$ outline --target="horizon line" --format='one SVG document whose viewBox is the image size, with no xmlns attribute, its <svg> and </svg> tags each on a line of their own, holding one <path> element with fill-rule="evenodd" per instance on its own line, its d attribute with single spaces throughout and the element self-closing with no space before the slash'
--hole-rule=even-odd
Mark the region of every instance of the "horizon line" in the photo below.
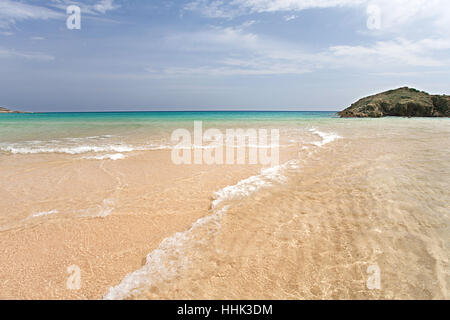
<svg viewBox="0 0 450 320">
<path fill-rule="evenodd" d="M 192 110 L 108 110 L 76 111 L 73 110 L 69 111 L 14 111 L 18 114 L 28 114 L 51 113 L 122 113 L 133 112 L 137 113 L 139 112 L 143 113 L 148 112 L 169 112 L 167 113 L 176 112 L 339 112 L 339 110 L 274 110 L 270 109 L 264 110 L 225 110 L 221 109 L 213 110 L 202 110 L 194 109 Z M 15 114 L 13 113 L 4 113 L 7 114 Z"/>
</svg>

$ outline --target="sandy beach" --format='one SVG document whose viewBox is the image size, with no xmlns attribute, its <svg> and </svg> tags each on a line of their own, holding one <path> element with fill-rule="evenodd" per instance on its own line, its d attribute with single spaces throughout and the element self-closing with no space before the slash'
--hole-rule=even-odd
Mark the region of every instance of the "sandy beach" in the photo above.
<svg viewBox="0 0 450 320">
<path fill-rule="evenodd" d="M 50 213 L 21 220 L 14 226 L 0 233 L 2 247 L 0 280 L 1 279 L 1 299 L 99 299 L 105 294 L 111 284 L 118 283 L 128 273 L 141 267 L 146 255 L 158 246 L 163 239 L 188 228 L 198 219 L 208 214 L 211 206 L 211 197 L 214 191 L 256 172 L 256 168 L 240 168 L 200 166 L 175 166 L 170 163 L 170 151 L 157 151 L 150 154 L 143 154 L 121 162 L 105 161 L 88 161 L 82 164 L 66 160 L 48 162 L 37 159 L 20 168 L 14 163 L 14 175 L 8 174 L 13 169 L 2 167 L 5 177 L 2 181 L 8 195 L 18 194 L 22 190 L 35 187 L 34 194 L 29 194 L 31 202 L 19 201 L 11 197 L 10 202 L 2 203 L 4 212 L 17 208 L 28 213 L 34 205 L 36 212 Z M 66 269 L 72 265 L 78 265 L 82 271 L 82 290 L 67 290 L 66 283 L 69 276 Z M 38 203 L 43 209 L 36 208 L 33 196 L 41 199 Z M 60 207 L 56 214 L 46 208 Z M 39 186 L 32 186 L 37 178 L 41 182 Z M 13 181 L 20 181 L 19 185 L 14 185 Z"/>
<path fill-rule="evenodd" d="M 339 299 L 394 298 L 419 299 L 448 298 L 449 276 L 449 204 L 448 120 L 424 119 L 343 120 L 335 119 L 300 121 L 294 118 L 287 121 L 267 120 L 270 126 L 280 126 L 280 165 L 271 167 L 258 165 L 175 165 L 171 160 L 171 150 L 162 148 L 128 150 L 117 160 L 84 152 L 74 153 L 60 140 L 48 140 L 45 145 L 27 142 L 3 143 L 0 158 L 1 192 L 4 196 L 0 206 L 1 238 L 0 299 Z M 367 286 L 369 266 L 376 266 L 381 271 L 381 288 L 373 290 Z M 73 273 L 72 265 L 80 269 L 80 287 L 73 291 L 68 284 Z M 142 132 L 128 137 L 127 143 L 142 140 Z M 105 143 L 103 138 L 90 139 L 91 143 Z M 87 140 L 78 138 L 75 143 L 82 144 Z M 233 124 L 223 122 L 223 128 Z"/>
</svg>

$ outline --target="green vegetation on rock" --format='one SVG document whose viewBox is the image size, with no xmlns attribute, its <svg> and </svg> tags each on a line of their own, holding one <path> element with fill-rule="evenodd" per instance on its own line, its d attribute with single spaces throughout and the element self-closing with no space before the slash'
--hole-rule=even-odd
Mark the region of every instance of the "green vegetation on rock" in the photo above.
<svg viewBox="0 0 450 320">
<path fill-rule="evenodd" d="M 423 117 L 450 117 L 450 96 L 446 95 L 432 95 L 412 88 L 404 87 L 397 89 L 388 91 L 361 99 L 346 109 L 337 114 L 341 117 L 371 117 L 376 118 L 388 116 Z"/>
</svg>

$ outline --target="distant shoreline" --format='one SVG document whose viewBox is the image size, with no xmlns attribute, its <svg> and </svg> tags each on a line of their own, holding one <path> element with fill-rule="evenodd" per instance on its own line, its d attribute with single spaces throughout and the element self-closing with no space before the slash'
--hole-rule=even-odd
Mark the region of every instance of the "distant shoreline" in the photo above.
<svg viewBox="0 0 450 320">
<path fill-rule="evenodd" d="M 9 109 L 4 107 L 0 107 L 0 114 L 16 114 L 27 113 L 31 113 L 29 112 L 24 112 L 20 111 L 12 110 Z"/>
</svg>

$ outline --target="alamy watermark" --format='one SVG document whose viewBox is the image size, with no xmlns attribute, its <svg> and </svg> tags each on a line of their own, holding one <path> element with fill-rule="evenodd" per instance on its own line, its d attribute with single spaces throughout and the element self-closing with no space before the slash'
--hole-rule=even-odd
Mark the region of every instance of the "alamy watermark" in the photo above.
<svg viewBox="0 0 450 320">
<path fill-rule="evenodd" d="M 381 271 L 379 266 L 377 265 L 369 265 L 366 271 L 369 276 L 366 282 L 366 285 L 369 290 L 380 290 L 381 288 Z"/>
<path fill-rule="evenodd" d="M 72 265 L 67 268 L 67 272 L 69 275 L 66 282 L 66 288 L 69 290 L 80 290 L 81 288 L 81 270 L 79 266 L 75 265 Z"/>
<path fill-rule="evenodd" d="M 171 159 L 174 164 L 205 164 L 209 165 L 216 164 L 258 164 L 275 166 L 279 164 L 279 129 L 270 129 L 270 142 L 268 129 L 226 129 L 225 133 L 219 129 L 211 128 L 203 132 L 203 125 L 202 121 L 194 121 L 194 133 L 193 138 L 190 131 L 186 129 L 178 129 L 173 132 L 171 136 L 171 140 L 178 143 L 172 150 Z"/>
<path fill-rule="evenodd" d="M 80 30 L 81 28 L 81 10 L 79 6 L 73 5 L 71 5 L 67 7 L 66 12 L 69 16 L 68 16 L 66 21 L 66 25 L 69 30 Z"/>
<path fill-rule="evenodd" d="M 375 5 L 369 5 L 366 10 L 367 16 L 367 20 L 366 24 L 368 29 L 371 30 L 377 30 L 381 29 L 381 10 L 379 6 Z"/>
</svg>

